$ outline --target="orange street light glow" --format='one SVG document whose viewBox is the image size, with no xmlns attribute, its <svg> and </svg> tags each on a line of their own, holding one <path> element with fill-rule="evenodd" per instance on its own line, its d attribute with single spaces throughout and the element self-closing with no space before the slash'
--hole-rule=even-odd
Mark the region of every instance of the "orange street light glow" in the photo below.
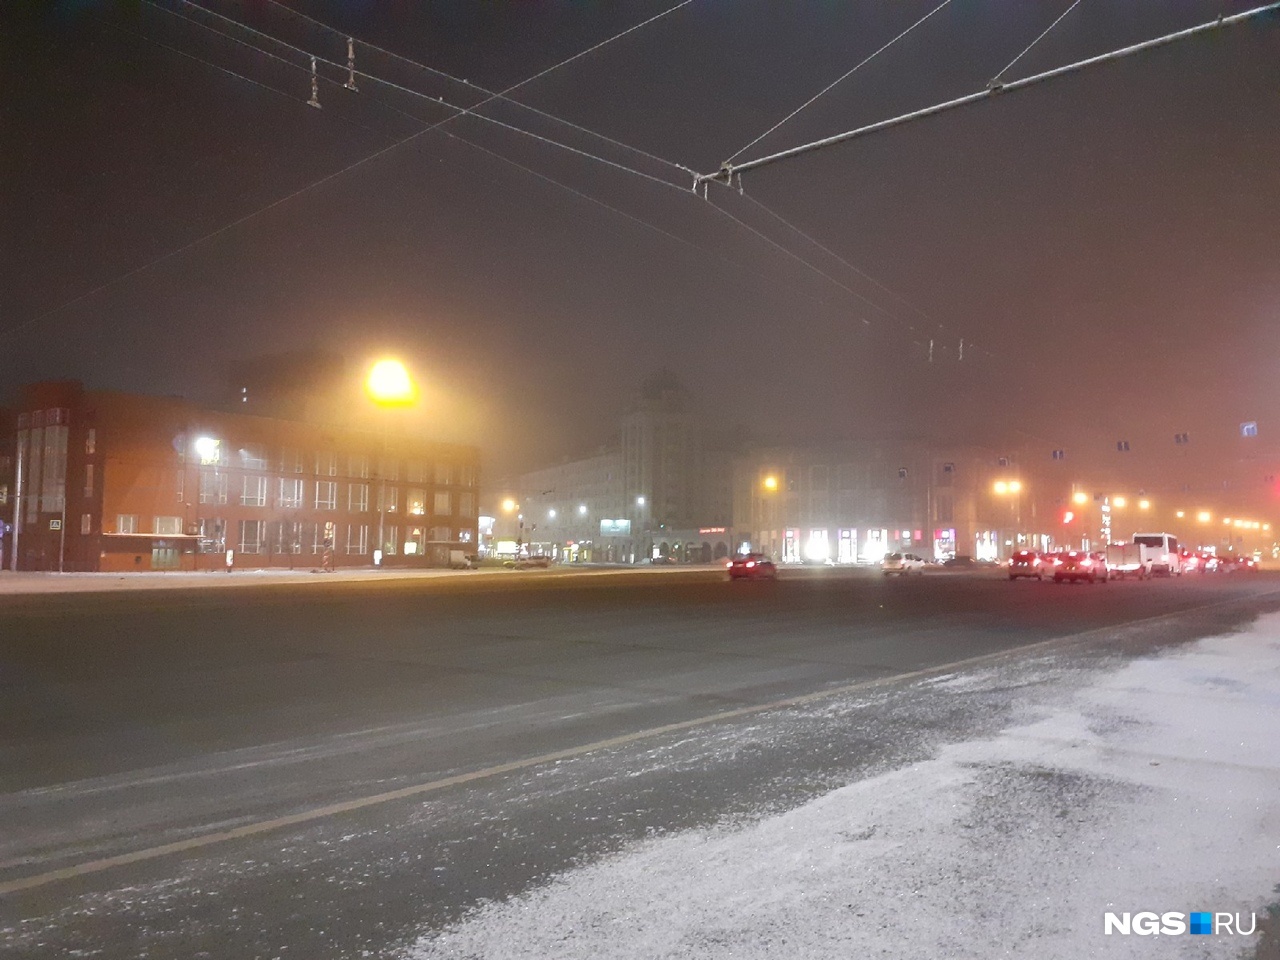
<svg viewBox="0 0 1280 960">
<path fill-rule="evenodd" d="M 383 359 L 373 365 L 366 381 L 366 390 L 371 399 L 377 404 L 387 406 L 401 406 L 411 404 L 416 400 L 417 390 L 404 364 L 399 361 L 391 359 Z"/>
</svg>

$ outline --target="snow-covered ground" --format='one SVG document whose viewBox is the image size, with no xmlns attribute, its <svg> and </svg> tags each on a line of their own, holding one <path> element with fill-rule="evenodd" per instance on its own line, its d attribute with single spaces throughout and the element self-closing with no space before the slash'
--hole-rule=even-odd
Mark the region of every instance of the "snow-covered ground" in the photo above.
<svg viewBox="0 0 1280 960">
<path fill-rule="evenodd" d="M 1280 619 L 1279 615 L 1262 619 L 1246 632 L 1199 641 L 1094 677 L 1086 686 L 1026 683 L 1022 693 L 1035 699 L 1032 719 L 987 738 L 944 746 L 930 759 L 850 784 L 783 814 L 651 839 L 606 859 L 566 872 L 520 897 L 483 905 L 456 925 L 418 940 L 407 957 L 552 958 L 559 960 L 618 958 L 993 958 L 1235 958 L 1252 954 L 1258 935 L 1104 935 L 1104 913 L 1213 911 L 1262 917 L 1280 882 Z M 995 670 L 938 681 L 960 690 L 1001 680 Z"/>
</svg>

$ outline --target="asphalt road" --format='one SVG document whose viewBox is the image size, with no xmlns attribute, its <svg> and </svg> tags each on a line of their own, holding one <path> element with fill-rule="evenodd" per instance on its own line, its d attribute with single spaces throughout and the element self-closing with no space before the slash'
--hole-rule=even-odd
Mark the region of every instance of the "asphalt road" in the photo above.
<svg viewBox="0 0 1280 960">
<path fill-rule="evenodd" d="M 788 570 L 778 582 L 730 583 L 713 570 L 568 575 L 539 571 L 410 580 L 4 598 L 0 613 L 0 939 L 18 956 L 48 956 L 79 948 L 101 956 L 382 956 L 487 900 L 501 898 L 636 838 L 765 807 L 780 809 L 853 777 L 920 756 L 949 732 L 999 725 L 1009 707 L 943 701 L 912 683 L 981 658 L 1077 647 L 1083 656 L 1122 656 L 1224 630 L 1280 603 L 1280 577 L 1263 573 L 1093 585 L 1057 585 L 965 574 L 886 579 L 864 571 Z M 850 689 L 867 693 L 874 720 L 831 728 L 828 720 L 773 729 L 774 719 Z M 731 763 L 701 747 L 727 735 L 742 742 Z"/>
</svg>

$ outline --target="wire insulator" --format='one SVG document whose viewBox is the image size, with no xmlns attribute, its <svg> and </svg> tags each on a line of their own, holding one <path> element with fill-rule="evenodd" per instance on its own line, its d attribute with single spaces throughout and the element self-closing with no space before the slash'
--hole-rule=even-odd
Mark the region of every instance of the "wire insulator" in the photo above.
<svg viewBox="0 0 1280 960">
<path fill-rule="evenodd" d="M 313 107 L 319 109 L 321 105 L 318 99 L 318 90 L 317 57 L 311 56 L 311 98 L 307 104 Z"/>
<path fill-rule="evenodd" d="M 348 60 L 348 78 L 344 86 L 353 92 L 358 90 L 355 80 L 354 47 L 354 39 L 350 37 L 347 38 Z"/>
</svg>

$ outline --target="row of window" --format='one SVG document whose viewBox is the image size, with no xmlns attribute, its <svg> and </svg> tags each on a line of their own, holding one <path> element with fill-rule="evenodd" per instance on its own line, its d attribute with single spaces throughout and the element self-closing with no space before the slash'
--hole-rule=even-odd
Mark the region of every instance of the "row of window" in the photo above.
<svg viewBox="0 0 1280 960">
<path fill-rule="evenodd" d="M 341 502 L 349 512 L 367 512 L 370 508 L 371 485 L 374 492 L 374 510 L 393 515 L 401 510 L 401 492 L 398 487 L 354 482 L 346 485 L 346 497 L 342 499 L 339 481 L 308 481 L 290 478 L 276 478 L 273 485 L 265 476 L 243 476 L 240 487 L 239 502 L 242 506 L 259 507 L 273 506 L 284 509 L 300 509 L 306 507 L 335 511 Z M 432 496 L 432 514 L 439 516 L 454 516 L 469 518 L 476 516 L 475 494 L 468 492 L 456 493 L 446 490 L 436 490 Z M 203 504 L 228 504 L 228 477 L 224 474 L 202 474 L 200 479 L 199 502 Z M 427 492 L 421 488 L 410 488 L 405 491 L 403 509 L 409 515 L 422 516 L 427 513 Z"/>
<path fill-rule="evenodd" d="M 323 554 L 326 550 L 358 556 L 370 554 L 370 524 L 348 524 L 343 528 L 331 522 L 240 520 L 234 530 L 228 532 L 222 520 L 201 519 L 199 526 L 201 538 L 214 544 L 219 551 L 229 548 L 248 554 L 278 553 L 285 554 Z M 383 550 L 386 556 L 423 554 L 427 542 L 472 542 L 472 530 L 457 531 L 449 527 L 404 527 L 383 524 Z M 180 517 L 156 517 L 154 525 L 154 536 L 178 536 L 182 534 Z M 118 515 L 117 528 L 119 533 L 139 534 L 137 515 Z M 91 532 L 92 514 L 82 514 L 81 533 Z"/>
<path fill-rule="evenodd" d="M 196 463 L 212 466 L 238 466 L 245 469 L 269 470 L 275 469 L 282 473 L 303 474 L 308 466 L 316 476 L 345 476 L 349 478 L 395 480 L 400 479 L 402 464 L 407 482 L 428 482 L 428 475 L 436 485 L 476 486 L 477 471 L 474 464 L 455 464 L 440 462 L 429 465 L 423 460 L 402 461 L 397 458 L 381 457 L 374 461 L 366 454 L 357 454 L 341 457 L 334 451 L 318 451 L 307 457 L 300 448 L 287 447 L 280 450 L 278 460 L 270 461 L 265 445 L 248 444 L 241 446 L 213 438 L 198 437 L 193 442 Z M 340 474 L 340 467 L 346 467 L 346 474 Z"/>
</svg>

